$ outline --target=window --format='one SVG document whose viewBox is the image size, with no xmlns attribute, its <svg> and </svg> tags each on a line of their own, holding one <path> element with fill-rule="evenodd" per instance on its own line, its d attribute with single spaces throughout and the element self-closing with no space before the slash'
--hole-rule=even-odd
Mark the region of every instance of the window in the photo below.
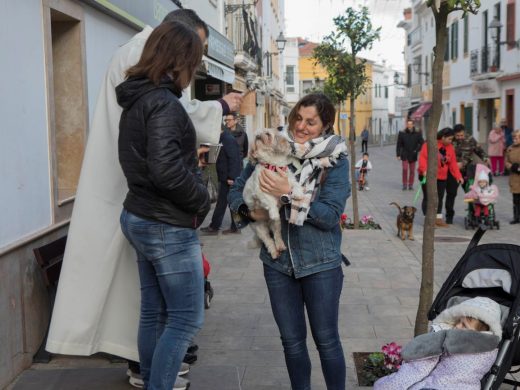
<svg viewBox="0 0 520 390">
<path fill-rule="evenodd" d="M 313 85 L 313 81 L 311 80 L 303 80 L 302 83 L 302 89 L 303 93 L 307 93 L 311 90 L 312 90 Z"/>
<path fill-rule="evenodd" d="M 506 13 L 507 11 L 506 20 L 506 41 L 508 42 L 507 47 L 509 49 L 515 49 L 514 43 L 515 39 L 515 2 L 511 1 L 507 4 Z"/>
<path fill-rule="evenodd" d="M 50 138 L 50 148 L 52 156 L 52 176 L 54 221 L 58 222 L 70 217 L 72 202 L 76 193 L 86 140 L 87 122 L 88 111 L 86 101 L 85 59 L 84 46 L 85 41 L 83 19 L 83 8 L 71 0 L 43 0 L 45 17 L 43 26 L 47 33 L 45 37 L 45 54 L 48 59 L 47 78 L 49 87 L 48 92 L 48 122 Z"/>
<path fill-rule="evenodd" d="M 464 20 L 463 30 L 464 29 L 463 35 L 464 33 L 463 40 L 463 53 L 465 57 L 468 53 L 468 43 L 469 36 L 468 38 L 469 30 L 469 22 L 468 15 L 465 15 Z"/>
<path fill-rule="evenodd" d="M 447 27 L 445 31 L 446 31 L 445 35 L 446 35 L 445 39 L 446 43 L 444 57 L 444 61 L 449 61 L 450 57 L 450 47 L 449 32 L 449 28 Z"/>
<path fill-rule="evenodd" d="M 487 50 L 488 42 L 488 28 L 484 28 L 482 29 L 483 33 L 483 44 L 484 50 L 488 51 Z M 486 9 L 482 14 L 482 25 L 484 26 L 488 26 L 488 12 Z"/>
<path fill-rule="evenodd" d="M 384 96 L 387 100 L 388 98 L 388 86 L 385 86 L 384 89 L 384 95 L 386 96 Z"/>
<path fill-rule="evenodd" d="M 458 21 L 455 21 L 451 26 L 451 58 L 452 60 L 456 60 L 458 56 Z"/>
<path fill-rule="evenodd" d="M 286 84 L 292 86 L 294 85 L 294 74 L 295 66 L 291 66 L 290 65 L 286 66 Z"/>
</svg>

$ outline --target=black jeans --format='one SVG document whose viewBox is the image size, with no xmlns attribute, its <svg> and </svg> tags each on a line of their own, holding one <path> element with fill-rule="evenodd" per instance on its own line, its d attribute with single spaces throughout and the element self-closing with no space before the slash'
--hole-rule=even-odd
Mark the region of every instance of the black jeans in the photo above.
<svg viewBox="0 0 520 390">
<path fill-rule="evenodd" d="M 230 187 L 227 181 L 220 181 L 219 184 L 218 195 L 217 200 L 211 222 L 210 226 L 215 229 L 219 229 L 220 228 L 225 214 L 228 207 L 228 203 L 227 198 Z M 236 226 L 231 218 L 231 229 L 236 229 Z"/>
<path fill-rule="evenodd" d="M 367 152 L 368 152 L 368 141 L 366 140 L 362 140 L 362 145 L 361 143 L 362 149 L 362 153 Z"/>
<path fill-rule="evenodd" d="M 437 191 L 438 199 L 437 214 L 441 214 L 442 212 L 444 194 L 446 190 L 446 185 L 447 181 L 445 180 L 437 180 Z M 426 184 L 423 184 L 422 187 L 423 194 L 422 207 L 423 215 L 426 215 L 427 199 Z"/>
<path fill-rule="evenodd" d="M 448 176 L 446 182 L 446 200 L 445 204 L 446 214 L 446 220 L 453 219 L 455 213 L 454 210 L 454 205 L 457 194 L 458 187 L 459 185 L 454 176 L 448 171 Z"/>
</svg>

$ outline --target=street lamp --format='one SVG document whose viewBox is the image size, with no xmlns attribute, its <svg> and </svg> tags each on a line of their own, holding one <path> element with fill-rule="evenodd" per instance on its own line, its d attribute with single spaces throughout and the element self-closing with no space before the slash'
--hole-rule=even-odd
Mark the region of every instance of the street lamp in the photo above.
<svg viewBox="0 0 520 390">
<path fill-rule="evenodd" d="M 427 77 L 429 76 L 429 72 L 421 72 L 421 62 L 417 61 L 415 61 L 412 65 L 412 67 L 415 73 L 419 75 L 424 75 Z"/>
<path fill-rule="evenodd" d="M 269 77 L 272 73 L 272 56 L 275 56 L 281 54 L 284 50 L 287 40 L 284 36 L 282 31 L 280 33 L 276 40 L 276 44 L 277 46 L 278 52 L 270 52 L 268 51 L 264 52 L 264 57 L 267 57 L 267 74 Z"/>
<path fill-rule="evenodd" d="M 498 49 L 499 45 L 507 44 L 512 47 L 520 48 L 520 39 L 516 41 L 500 41 L 500 32 L 503 26 L 499 19 L 495 16 L 488 26 L 488 29 L 491 30 L 491 33 L 492 38 L 496 43 Z"/>
</svg>

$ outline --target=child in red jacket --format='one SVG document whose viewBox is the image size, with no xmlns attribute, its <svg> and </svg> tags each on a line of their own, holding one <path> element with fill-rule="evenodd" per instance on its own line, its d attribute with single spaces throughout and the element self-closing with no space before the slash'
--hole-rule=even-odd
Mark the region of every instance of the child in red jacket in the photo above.
<svg viewBox="0 0 520 390">
<path fill-rule="evenodd" d="M 437 171 L 437 190 L 438 196 L 437 217 L 435 223 L 436 227 L 445 227 L 450 226 L 442 220 L 442 209 L 443 199 L 446 188 L 446 183 L 449 171 L 461 185 L 463 183 L 463 179 L 457 163 L 455 151 L 452 143 L 454 135 L 454 131 L 450 128 L 444 128 L 437 133 L 438 162 Z M 418 174 L 421 181 L 426 174 L 427 168 L 427 144 L 423 143 L 419 156 Z M 424 215 L 426 214 L 427 198 L 426 185 L 422 184 L 423 197 L 422 206 L 422 210 Z"/>
</svg>

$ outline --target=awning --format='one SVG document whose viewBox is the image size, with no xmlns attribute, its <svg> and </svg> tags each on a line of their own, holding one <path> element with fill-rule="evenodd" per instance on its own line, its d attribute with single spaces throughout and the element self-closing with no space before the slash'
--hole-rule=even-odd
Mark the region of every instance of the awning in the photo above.
<svg viewBox="0 0 520 390">
<path fill-rule="evenodd" d="M 206 56 L 203 56 L 203 63 L 207 74 L 213 77 L 223 81 L 227 83 L 232 84 L 235 78 L 235 71 L 231 68 L 216 61 L 211 59 Z"/>
<path fill-rule="evenodd" d="M 432 106 L 432 103 L 422 103 L 417 110 L 416 110 L 412 113 L 411 118 L 413 120 L 420 120 Z"/>
</svg>

